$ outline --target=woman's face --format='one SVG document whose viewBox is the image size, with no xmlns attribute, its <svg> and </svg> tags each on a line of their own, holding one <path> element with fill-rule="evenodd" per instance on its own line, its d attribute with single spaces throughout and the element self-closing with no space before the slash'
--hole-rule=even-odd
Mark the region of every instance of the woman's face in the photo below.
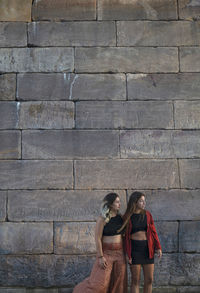
<svg viewBox="0 0 200 293">
<path fill-rule="evenodd" d="M 139 200 L 137 202 L 137 208 L 140 209 L 144 209 L 146 205 L 145 196 L 141 196 Z"/>
<path fill-rule="evenodd" d="M 119 211 L 120 207 L 120 200 L 118 196 L 113 203 L 112 206 L 111 206 L 114 211 Z"/>
</svg>

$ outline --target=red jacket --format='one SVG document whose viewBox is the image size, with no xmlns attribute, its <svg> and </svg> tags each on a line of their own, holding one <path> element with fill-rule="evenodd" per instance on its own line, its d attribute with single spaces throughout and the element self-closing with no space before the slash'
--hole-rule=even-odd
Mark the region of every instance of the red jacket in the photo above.
<svg viewBox="0 0 200 293">
<path fill-rule="evenodd" d="M 161 246 L 159 240 L 154 223 L 153 218 L 150 212 L 148 211 L 146 211 L 147 221 L 147 237 L 149 252 L 149 258 L 153 258 L 155 250 L 161 249 Z M 131 258 L 131 237 L 132 225 L 131 220 L 130 218 L 128 225 L 128 229 L 126 230 L 125 239 L 125 250 L 130 260 Z"/>
</svg>

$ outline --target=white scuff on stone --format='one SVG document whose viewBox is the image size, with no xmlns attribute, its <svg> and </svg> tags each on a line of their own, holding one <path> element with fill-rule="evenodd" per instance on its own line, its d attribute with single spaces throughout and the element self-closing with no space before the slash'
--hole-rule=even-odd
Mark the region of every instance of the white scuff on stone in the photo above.
<svg viewBox="0 0 200 293">
<path fill-rule="evenodd" d="M 78 78 L 78 77 L 77 73 L 74 77 L 72 83 L 71 81 L 70 90 L 69 100 L 71 100 L 72 99 L 72 95 L 73 87 L 77 78 Z"/>
<path fill-rule="evenodd" d="M 147 77 L 147 74 L 141 74 L 143 73 L 139 74 L 131 74 L 131 78 L 136 80 L 142 78 Z"/>
</svg>

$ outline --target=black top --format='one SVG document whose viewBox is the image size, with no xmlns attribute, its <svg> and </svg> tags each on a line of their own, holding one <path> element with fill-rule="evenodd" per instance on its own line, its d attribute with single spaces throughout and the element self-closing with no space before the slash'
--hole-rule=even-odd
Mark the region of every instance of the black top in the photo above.
<svg viewBox="0 0 200 293">
<path fill-rule="evenodd" d="M 121 227 L 123 223 L 123 219 L 122 219 L 121 215 L 116 215 L 115 217 L 111 217 L 110 221 L 104 226 L 103 233 L 104 236 L 112 236 L 122 234 L 123 231 L 119 232 L 117 232 Z"/>
<path fill-rule="evenodd" d="M 132 214 L 131 218 L 132 228 L 131 234 L 133 234 L 139 231 L 147 231 L 147 218 L 145 213 L 145 215 L 139 214 L 134 214 L 136 213 Z"/>
</svg>

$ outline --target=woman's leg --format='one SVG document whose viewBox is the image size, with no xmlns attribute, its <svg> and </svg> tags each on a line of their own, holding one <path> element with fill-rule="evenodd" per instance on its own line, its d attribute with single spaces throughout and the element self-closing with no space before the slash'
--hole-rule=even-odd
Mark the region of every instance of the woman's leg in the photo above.
<svg viewBox="0 0 200 293">
<path fill-rule="evenodd" d="M 146 264 L 144 265 L 143 265 L 144 281 L 144 291 L 142 292 L 147 293 L 152 293 L 152 288 L 153 278 L 154 268 L 154 264 Z"/>
<path fill-rule="evenodd" d="M 140 276 L 141 272 L 141 265 L 139 264 L 137 265 L 132 265 L 130 266 L 131 274 L 131 293 L 139 293 Z"/>
</svg>

